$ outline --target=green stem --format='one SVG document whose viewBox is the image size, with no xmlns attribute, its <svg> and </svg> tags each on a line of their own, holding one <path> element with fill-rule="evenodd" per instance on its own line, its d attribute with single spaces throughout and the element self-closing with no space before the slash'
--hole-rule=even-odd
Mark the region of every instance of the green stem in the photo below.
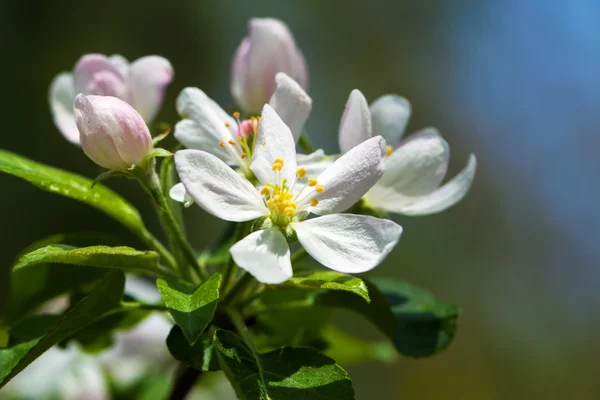
<svg viewBox="0 0 600 400">
<path fill-rule="evenodd" d="M 301 248 L 292 254 L 291 259 L 291 261 L 292 265 L 297 262 L 304 258 L 304 257 L 308 255 L 307 251 L 303 248 Z"/>
<path fill-rule="evenodd" d="M 245 270 L 243 274 L 231 289 L 227 293 L 223 301 L 226 305 L 231 302 L 236 298 L 238 294 L 242 293 L 244 288 L 252 281 L 253 277 L 248 273 Z"/>
<path fill-rule="evenodd" d="M 160 241 L 156 238 L 147 230 L 143 229 L 140 233 L 142 238 L 148 247 L 156 251 L 160 256 L 163 261 L 172 269 L 176 271 L 177 269 L 177 264 L 172 254 L 164 247 Z"/>
<path fill-rule="evenodd" d="M 249 332 L 241 315 L 236 309 L 232 308 L 227 308 L 226 311 L 230 317 L 232 322 L 237 330 L 251 351 L 256 361 L 259 371 L 259 375 L 264 382 L 264 373 L 259 356 L 259 354 L 254 345 Z"/>
<path fill-rule="evenodd" d="M 154 168 L 154 165 L 150 165 L 143 175 L 138 175 L 138 178 L 143 186 L 153 199 L 159 214 L 160 219 L 167 234 L 170 235 L 179 248 L 189 264 L 193 267 L 198 276 L 203 280 L 208 277 L 201 268 L 192 249 L 172 214 L 162 190 L 158 176 Z M 182 274 L 188 279 L 192 279 L 191 271 L 187 268 L 187 263 L 183 263 L 186 267 L 180 268 Z"/>
<path fill-rule="evenodd" d="M 312 153 L 314 150 L 313 146 L 311 142 L 306 133 L 307 132 L 302 132 L 300 137 L 298 143 L 303 149 L 307 154 Z"/>
</svg>

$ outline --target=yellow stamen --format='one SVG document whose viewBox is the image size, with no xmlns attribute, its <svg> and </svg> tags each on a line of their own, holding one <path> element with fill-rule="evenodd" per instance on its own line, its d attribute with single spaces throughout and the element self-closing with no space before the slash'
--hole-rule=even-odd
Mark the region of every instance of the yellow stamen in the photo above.
<svg viewBox="0 0 600 400">
<path fill-rule="evenodd" d="M 314 207 L 319 203 L 318 199 L 314 198 L 311 198 L 310 201 L 311 206 Z"/>
<path fill-rule="evenodd" d="M 303 167 L 299 167 L 296 172 L 296 174 L 299 178 L 303 178 L 304 177 L 306 173 L 306 169 Z"/>
<path fill-rule="evenodd" d="M 229 122 L 225 122 L 224 126 L 225 124 L 225 127 L 230 127 L 230 123 Z"/>
<path fill-rule="evenodd" d="M 393 150 L 393 147 L 389 145 L 387 145 L 386 148 L 386 156 L 388 157 L 392 154 Z"/>
<path fill-rule="evenodd" d="M 308 178 L 308 186 L 312 186 L 310 187 L 317 185 L 317 179 L 312 177 L 310 178 Z"/>
<path fill-rule="evenodd" d="M 224 141 L 221 141 L 220 144 L 221 147 L 225 147 L 225 145 Z"/>
<path fill-rule="evenodd" d="M 227 142 L 231 145 L 235 145 L 236 144 L 234 140 L 231 139 Z"/>
<path fill-rule="evenodd" d="M 324 186 L 322 185 L 316 185 L 315 190 L 318 193 L 322 192 L 324 190 Z"/>
<path fill-rule="evenodd" d="M 233 113 L 233 117 L 237 119 L 238 118 L 240 117 L 240 113 L 236 111 L 236 112 Z"/>
<path fill-rule="evenodd" d="M 279 158 L 276 158 L 273 163 L 272 170 L 275 171 L 281 171 L 284 164 L 284 163 L 283 159 Z"/>
<path fill-rule="evenodd" d="M 247 155 L 245 152 L 241 154 L 241 158 L 244 159 Z"/>
<path fill-rule="evenodd" d="M 266 196 L 270 195 L 271 191 L 270 190 L 267 186 L 265 186 L 261 189 L 260 194 Z"/>
</svg>

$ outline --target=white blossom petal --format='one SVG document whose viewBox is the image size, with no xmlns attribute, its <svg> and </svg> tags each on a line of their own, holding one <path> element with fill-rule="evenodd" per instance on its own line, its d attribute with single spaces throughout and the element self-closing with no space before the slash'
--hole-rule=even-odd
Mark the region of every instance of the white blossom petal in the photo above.
<svg viewBox="0 0 600 400">
<path fill-rule="evenodd" d="M 393 221 L 355 214 L 336 214 L 311 219 L 298 223 L 291 223 L 297 234 L 298 239 L 307 252 L 316 260 L 323 265 L 334 270 L 346 273 L 361 273 L 369 270 L 380 264 L 394 247 L 400 238 L 402 228 Z"/>
<path fill-rule="evenodd" d="M 346 153 L 359 144 L 372 137 L 372 127 L 371 116 L 368 104 L 363 94 L 358 89 L 354 89 L 351 93 L 346 104 L 345 109 L 340 122 L 339 133 L 339 145 L 342 153 Z"/>
<path fill-rule="evenodd" d="M 206 151 L 216 156 L 229 165 L 237 165 L 237 161 L 232 156 L 231 152 L 227 151 L 226 148 L 220 145 L 221 140 L 213 135 L 214 131 L 207 131 L 202 124 L 191 119 L 185 119 L 178 122 L 175 126 L 175 136 L 178 141 L 187 148 Z"/>
<path fill-rule="evenodd" d="M 386 159 L 385 172 L 379 184 L 383 186 L 391 187 L 396 191 L 406 196 L 421 196 L 429 193 L 439 186 L 446 173 L 449 159 L 450 150 L 448 144 L 435 128 L 427 128 L 411 136 L 405 141 Z"/>
<path fill-rule="evenodd" d="M 174 73 L 173 68 L 168 60 L 159 56 L 152 55 L 143 57 L 136 60 L 129 66 L 128 75 L 131 89 L 132 103 L 137 110 L 147 122 L 152 121 L 156 116 L 162 104 L 166 87 L 172 80 Z"/>
<path fill-rule="evenodd" d="M 129 63 L 127 59 L 123 56 L 118 54 L 114 54 L 109 57 L 109 60 L 112 65 L 120 72 L 122 76 L 127 76 L 129 71 Z"/>
<path fill-rule="evenodd" d="M 180 150 L 175 155 L 175 162 L 180 179 L 185 186 L 187 192 L 198 205 L 210 213 L 224 220 L 237 222 L 253 220 L 269 213 L 259 192 L 253 187 L 251 183 L 239 175 L 222 161 L 215 156 L 199 150 Z"/>
<path fill-rule="evenodd" d="M 290 257 L 290 250 L 286 240 L 282 233 L 276 228 L 272 228 L 254 232 L 232 246 L 230 252 L 235 262 L 238 266 L 251 274 L 260 282 L 270 284 L 279 284 L 291 278 L 293 274 Z"/>
<path fill-rule="evenodd" d="M 317 178 L 318 184 L 323 186 L 323 191 L 313 195 L 318 201 L 317 205 L 308 209 L 314 213 L 320 215 L 335 213 L 346 210 L 359 200 L 381 177 L 384 171 L 384 150 L 385 142 L 381 136 L 376 136 L 356 146 L 338 159 Z"/>
<path fill-rule="evenodd" d="M 185 186 L 182 182 L 176 184 L 170 189 L 169 194 L 170 198 L 178 202 L 183 203 L 184 207 L 188 207 L 193 204 L 193 200 L 186 191 Z"/>
<path fill-rule="evenodd" d="M 52 81 L 49 92 L 49 101 L 51 110 L 55 124 L 64 137 L 70 142 L 77 145 L 80 145 L 80 136 L 75 121 L 73 106 L 76 95 L 73 84 L 73 78 L 71 74 L 66 72 L 58 74 Z"/>
<path fill-rule="evenodd" d="M 113 64 L 109 58 L 101 54 L 86 54 L 79 59 L 73 70 L 73 83 L 75 94 L 111 95 L 121 98 L 127 98 L 126 90 L 127 86 L 126 80 L 126 76 L 122 75 L 118 68 Z"/>
<path fill-rule="evenodd" d="M 294 137 L 289 129 L 270 105 L 265 104 L 262 113 L 254 149 L 252 163 L 250 167 L 258 179 L 261 183 L 276 182 L 276 174 L 281 174 L 281 177 L 289 182 L 293 182 L 295 178 L 297 164 L 296 163 L 296 153 Z M 274 161 L 279 158 L 284 161 L 283 167 L 280 172 L 274 172 L 272 169 Z"/>
<path fill-rule="evenodd" d="M 296 142 L 297 142 L 301 134 L 304 125 L 310 113 L 312 106 L 312 100 L 297 82 L 281 71 L 275 77 L 277 87 L 275 92 L 271 98 L 269 103 L 287 126 L 290 128 Z"/>
<path fill-rule="evenodd" d="M 382 208 L 390 212 L 395 212 L 406 215 L 427 215 L 437 213 L 445 210 L 463 199 L 469 190 L 472 184 L 476 170 L 476 159 L 474 155 L 471 155 L 466 167 L 456 176 L 451 180 L 429 194 L 418 197 L 407 197 L 392 190 L 386 192 L 382 195 L 378 195 L 376 191 L 374 197 L 369 193 L 367 198 L 374 206 Z"/>
<path fill-rule="evenodd" d="M 314 177 L 318 176 L 328 168 L 335 161 L 335 157 L 327 157 L 322 149 L 319 149 L 308 155 L 302 154 L 297 154 L 296 157 L 298 167 L 305 167 L 306 173 L 304 180 L 306 180 L 310 177 Z"/>
<path fill-rule="evenodd" d="M 377 99 L 371 104 L 370 109 L 372 124 L 373 134 L 383 136 L 387 144 L 394 146 L 399 142 L 402 137 L 411 114 L 411 105 L 409 101 L 403 97 L 391 94 L 385 95 Z"/>
</svg>

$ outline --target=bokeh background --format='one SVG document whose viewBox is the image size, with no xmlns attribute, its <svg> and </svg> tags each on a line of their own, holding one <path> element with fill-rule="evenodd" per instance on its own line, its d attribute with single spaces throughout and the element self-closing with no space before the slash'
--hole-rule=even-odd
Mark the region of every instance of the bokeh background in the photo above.
<svg viewBox="0 0 600 400">
<path fill-rule="evenodd" d="M 53 125 L 47 103 L 47 89 L 54 75 L 71 68 L 83 53 L 122 54 L 131 60 L 151 53 L 167 57 L 175 67 L 176 79 L 169 88 L 160 121 L 177 122 L 174 99 L 184 86 L 198 86 L 223 105 L 233 103 L 229 93 L 230 58 L 245 32 L 248 17 L 275 16 L 288 23 L 309 63 L 314 110 L 307 126 L 313 141 L 330 152 L 337 152 L 337 127 L 349 91 L 359 87 L 370 101 L 385 93 L 402 94 L 413 103 L 409 132 L 429 125 L 438 127 L 452 147 L 450 176 L 462 169 L 470 152 L 476 154 L 480 163 L 473 187 L 466 199 L 445 213 L 426 217 L 397 217 L 405 231 L 398 247 L 374 275 L 395 275 L 430 289 L 441 299 L 459 303 L 464 309 L 456 339 L 447 352 L 427 360 L 400 359 L 393 367 L 370 364 L 348 368 L 360 399 L 600 399 L 600 381 L 597 376 L 600 347 L 600 254 L 599 239 L 600 134 L 600 3 L 593 0 L 568 2 L 556 0 L 390 1 L 192 1 L 61 1 L 5 0 L 0 4 L 1 83 L 2 129 L 0 147 L 46 163 L 93 177 L 101 171 L 77 148 L 66 142 Z M 42 192 L 17 179 L 1 175 L 0 180 L 0 266 L 8 268 L 16 254 L 33 240 L 58 232 L 99 231 L 121 235 L 130 245 L 140 245 L 130 234 L 103 214 L 76 202 Z M 193 207 L 187 211 L 189 233 L 198 248 L 211 240 L 222 223 Z M 154 232 L 160 232 L 152 208 L 140 189 L 129 181 L 108 181 L 141 209 Z"/>
</svg>

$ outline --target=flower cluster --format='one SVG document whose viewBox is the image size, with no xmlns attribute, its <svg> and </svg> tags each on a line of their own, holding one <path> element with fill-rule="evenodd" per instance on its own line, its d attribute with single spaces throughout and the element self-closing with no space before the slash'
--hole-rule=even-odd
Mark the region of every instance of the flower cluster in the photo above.
<svg viewBox="0 0 600 400">
<path fill-rule="evenodd" d="M 181 181 L 170 190 L 171 198 L 189 205 L 194 202 L 213 215 L 228 221 L 253 222 L 251 232 L 231 247 L 230 252 L 236 264 L 264 283 L 281 283 L 293 276 L 289 247 L 297 240 L 313 258 L 328 268 L 347 273 L 365 272 L 378 265 L 398 242 L 402 228 L 392 221 L 364 215 L 342 213 L 360 201 L 361 208 L 411 215 L 424 215 L 444 210 L 464 197 L 472 182 L 477 164 L 472 155 L 467 166 L 457 177 L 440 187 L 449 162 L 449 146 L 435 128 L 427 128 L 402 141 L 411 110 L 410 103 L 398 95 L 385 95 L 369 105 L 360 90 L 352 90 L 341 118 L 339 132 L 340 156 L 326 156 L 322 149 L 307 155 L 298 153 L 296 148 L 312 106 L 312 100 L 306 92 L 308 71 L 304 58 L 287 27 L 280 21 L 272 19 L 252 19 L 249 24 L 249 36 L 244 38 L 235 54 L 232 67 L 231 92 L 243 112 L 230 115 L 199 88 L 186 87 L 177 98 L 177 110 L 183 119 L 175 125 L 175 138 L 188 149 L 176 152 L 175 162 Z M 70 141 L 80 143 L 88 156 L 99 165 L 108 169 L 123 170 L 141 165 L 153 148 L 150 133 L 144 122 L 153 119 L 162 100 L 162 95 L 173 74 L 169 62 L 157 56 L 143 57 L 130 65 L 120 56 L 87 55 L 78 62 L 72 75 L 60 74 L 51 87 L 51 104 L 57 126 Z M 70 114 L 66 107 L 74 92 L 79 92 L 74 103 L 74 113 Z M 72 129 L 72 114 L 80 135 L 74 137 Z"/>
</svg>

